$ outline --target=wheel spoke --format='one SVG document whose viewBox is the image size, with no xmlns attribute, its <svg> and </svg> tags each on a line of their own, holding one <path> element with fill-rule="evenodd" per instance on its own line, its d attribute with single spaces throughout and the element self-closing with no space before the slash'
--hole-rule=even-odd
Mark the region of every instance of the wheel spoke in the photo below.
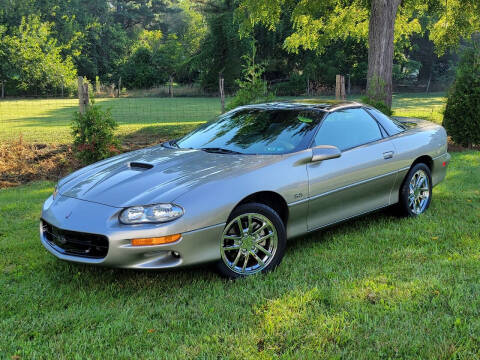
<svg viewBox="0 0 480 360">
<path fill-rule="evenodd" d="M 250 253 L 255 259 L 260 266 L 264 266 L 264 262 L 254 251 L 250 251 Z"/>
<path fill-rule="evenodd" d="M 248 234 L 251 234 L 252 232 L 253 223 L 252 219 L 252 215 L 250 213 L 248 216 Z"/>
<path fill-rule="evenodd" d="M 229 246 L 223 247 L 224 252 L 225 251 L 238 250 L 240 249 L 240 246 L 238 245 L 232 245 L 234 246 Z"/>
<path fill-rule="evenodd" d="M 256 240 L 257 245 L 258 244 L 267 239 L 271 237 L 274 234 L 271 232 L 266 235 Z"/>
<path fill-rule="evenodd" d="M 240 258 L 241 254 L 241 251 L 239 250 L 235 259 L 233 263 L 232 262 L 232 267 L 236 267 Z"/>
<path fill-rule="evenodd" d="M 242 272 L 245 272 L 246 267 L 248 262 L 250 253 L 246 253 L 244 263 L 242 267 Z"/>
<path fill-rule="evenodd" d="M 237 241 L 242 239 L 241 238 L 240 236 L 230 235 L 224 235 L 224 239 Z"/>
<path fill-rule="evenodd" d="M 255 247 L 264 253 L 269 256 L 272 256 L 272 253 L 260 245 L 256 244 L 256 246 Z"/>
<path fill-rule="evenodd" d="M 243 236 L 243 233 L 244 231 L 243 227 L 240 216 L 237 220 L 237 224 L 239 229 L 240 234 L 238 235 Z"/>
<path fill-rule="evenodd" d="M 411 209 L 414 205 L 415 200 L 412 198 L 409 200 L 409 206 Z"/>
<path fill-rule="evenodd" d="M 253 232 L 252 235 L 256 235 L 257 234 L 267 227 L 268 226 L 265 222 L 263 223 L 262 223 L 261 227 Z"/>
</svg>

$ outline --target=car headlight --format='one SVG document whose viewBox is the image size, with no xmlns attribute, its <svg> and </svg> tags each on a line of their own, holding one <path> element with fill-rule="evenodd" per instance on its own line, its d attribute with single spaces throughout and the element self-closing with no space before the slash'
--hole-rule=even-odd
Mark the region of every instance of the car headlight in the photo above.
<svg viewBox="0 0 480 360">
<path fill-rule="evenodd" d="M 182 216 L 184 213 L 183 209 L 179 206 L 174 204 L 164 203 L 166 204 L 157 204 L 145 206 L 135 206 L 124 209 L 120 214 L 119 219 L 121 223 L 126 224 L 153 223 L 162 223 L 174 220 Z"/>
<path fill-rule="evenodd" d="M 52 195 L 53 200 L 55 200 L 55 199 L 58 194 L 58 185 L 56 185 Z"/>
</svg>

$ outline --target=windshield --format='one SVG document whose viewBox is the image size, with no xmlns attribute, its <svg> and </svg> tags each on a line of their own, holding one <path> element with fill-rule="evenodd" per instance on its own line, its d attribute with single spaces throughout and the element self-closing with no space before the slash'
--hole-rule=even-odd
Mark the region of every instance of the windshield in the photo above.
<svg viewBox="0 0 480 360">
<path fill-rule="evenodd" d="M 314 129 L 323 116 L 323 113 L 310 110 L 277 110 L 249 109 L 228 113 L 211 122 L 207 123 L 175 143 L 180 148 L 189 148 L 226 153 L 257 154 L 284 154 L 305 149 L 308 145 Z"/>
</svg>

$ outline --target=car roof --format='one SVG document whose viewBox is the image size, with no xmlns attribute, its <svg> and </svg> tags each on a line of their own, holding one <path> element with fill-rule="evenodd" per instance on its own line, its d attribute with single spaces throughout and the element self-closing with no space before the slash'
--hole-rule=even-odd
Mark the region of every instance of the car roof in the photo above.
<svg viewBox="0 0 480 360">
<path fill-rule="evenodd" d="M 243 109 L 248 110 L 246 109 L 271 110 L 279 110 L 310 109 L 323 110 L 321 111 L 330 112 L 344 108 L 359 107 L 364 105 L 357 102 L 341 100 L 333 100 L 311 99 L 295 99 L 293 100 L 283 101 L 248 105 L 237 108 L 234 110 L 237 111 Z"/>
</svg>

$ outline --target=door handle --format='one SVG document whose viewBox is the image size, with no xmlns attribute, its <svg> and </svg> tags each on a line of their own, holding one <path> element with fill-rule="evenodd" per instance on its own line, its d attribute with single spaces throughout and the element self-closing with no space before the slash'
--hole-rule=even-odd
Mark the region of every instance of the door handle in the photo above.
<svg viewBox="0 0 480 360">
<path fill-rule="evenodd" d="M 384 152 L 383 155 L 384 159 L 389 159 L 393 158 L 394 152 L 395 151 L 387 151 L 389 152 Z"/>
</svg>

